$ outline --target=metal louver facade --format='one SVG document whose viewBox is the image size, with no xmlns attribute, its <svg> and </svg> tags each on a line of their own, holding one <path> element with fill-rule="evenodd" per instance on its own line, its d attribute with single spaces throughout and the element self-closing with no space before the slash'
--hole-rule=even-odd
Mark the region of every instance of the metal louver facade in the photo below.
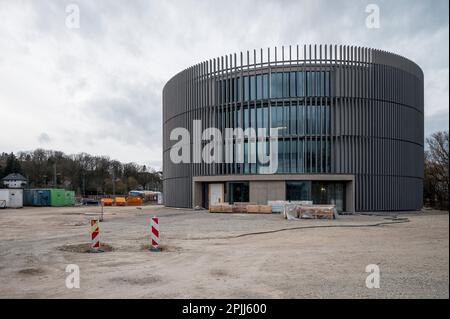
<svg viewBox="0 0 450 319">
<path fill-rule="evenodd" d="M 279 169 L 275 175 L 284 176 L 319 176 L 323 179 L 328 175 L 338 176 L 342 175 L 354 177 L 354 211 L 382 211 L 415 210 L 422 208 L 424 133 L 424 95 L 423 72 L 417 64 L 399 55 L 375 49 L 351 46 L 323 45 L 305 45 L 264 49 L 223 56 L 197 64 L 179 73 L 169 80 L 163 90 L 163 181 L 165 206 L 193 207 L 193 178 L 201 176 L 213 176 L 217 178 L 231 176 L 243 181 L 257 174 L 257 164 L 245 163 L 184 163 L 176 164 L 170 161 L 170 149 L 177 141 L 170 141 L 170 133 L 174 128 L 183 127 L 192 132 L 193 120 L 201 120 L 203 129 L 214 126 L 222 131 L 227 127 L 283 127 L 280 137 Z M 245 152 L 255 151 L 249 145 Z"/>
</svg>

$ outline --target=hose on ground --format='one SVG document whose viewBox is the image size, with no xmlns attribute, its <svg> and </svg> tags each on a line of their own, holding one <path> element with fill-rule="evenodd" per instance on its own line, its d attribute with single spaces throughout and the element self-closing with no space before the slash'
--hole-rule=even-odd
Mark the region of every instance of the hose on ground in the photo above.
<svg viewBox="0 0 450 319">
<path fill-rule="evenodd" d="M 325 228 L 354 228 L 373 227 L 377 227 L 385 225 L 400 224 L 410 222 L 410 220 L 406 218 L 402 218 L 397 221 L 390 221 L 382 222 L 371 224 L 366 224 L 344 225 L 319 225 L 303 226 L 284 228 L 272 230 L 263 231 L 246 233 L 236 235 L 213 237 L 205 237 L 183 238 L 189 240 L 200 240 L 223 239 L 228 239 L 239 238 L 249 236 L 260 235 L 279 232 L 286 231 L 302 229 Z"/>
</svg>

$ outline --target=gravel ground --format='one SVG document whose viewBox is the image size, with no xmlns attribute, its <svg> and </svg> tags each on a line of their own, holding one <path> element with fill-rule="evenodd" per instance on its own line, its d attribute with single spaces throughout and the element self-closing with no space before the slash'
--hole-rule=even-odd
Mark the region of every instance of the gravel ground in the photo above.
<svg viewBox="0 0 450 319">
<path fill-rule="evenodd" d="M 449 298 L 449 221 L 447 212 L 402 213 L 397 221 L 385 216 L 356 215 L 342 216 L 335 220 L 314 220 L 286 221 L 280 215 L 212 214 L 202 211 L 183 210 L 153 206 L 144 206 L 140 209 L 133 207 L 105 207 L 105 221 L 100 224 L 102 240 L 107 244 L 110 251 L 98 254 L 87 253 L 86 244 L 89 240 L 88 215 L 100 213 L 97 207 L 31 208 L 0 210 L 0 297 L 5 298 L 287 298 Z M 162 252 L 148 252 L 150 218 L 153 214 L 160 217 Z M 81 288 L 68 290 L 65 285 L 66 274 L 65 269 L 68 264 L 76 264 L 80 266 Z M 377 264 L 381 270 L 380 289 L 368 289 L 365 285 L 366 275 L 365 269 L 368 264 Z"/>
</svg>

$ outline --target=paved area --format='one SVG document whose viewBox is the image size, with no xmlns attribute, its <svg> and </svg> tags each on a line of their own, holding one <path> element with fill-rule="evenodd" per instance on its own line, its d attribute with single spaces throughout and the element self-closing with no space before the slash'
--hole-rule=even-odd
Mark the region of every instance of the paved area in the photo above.
<svg viewBox="0 0 450 319">
<path fill-rule="evenodd" d="M 286 221 L 279 215 L 213 214 L 203 211 L 184 210 L 154 206 L 144 206 L 140 209 L 133 207 L 105 207 L 105 221 L 100 224 L 102 240 L 112 247 L 113 251 L 99 254 L 83 253 L 69 247 L 79 247 L 89 241 L 88 214 L 100 213 L 99 207 L 30 208 L 0 210 L 0 297 L 5 298 L 273 298 L 449 298 L 449 214 L 429 211 L 423 213 L 402 214 L 397 221 L 385 216 L 342 216 L 336 220 L 312 220 Z M 159 253 L 148 252 L 150 218 L 153 214 L 159 216 L 163 251 Z M 66 274 L 65 269 L 68 264 L 77 264 L 80 268 L 80 289 L 68 289 L 65 284 Z M 381 270 L 380 289 L 368 289 L 365 284 L 368 274 L 364 271 L 368 264 L 377 264 Z"/>
</svg>

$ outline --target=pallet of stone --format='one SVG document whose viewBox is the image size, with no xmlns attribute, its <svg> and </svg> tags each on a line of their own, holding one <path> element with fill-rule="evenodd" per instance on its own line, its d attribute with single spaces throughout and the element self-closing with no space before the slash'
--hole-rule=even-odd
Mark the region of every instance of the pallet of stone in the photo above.
<svg viewBox="0 0 450 319">
<path fill-rule="evenodd" d="M 335 217 L 335 206 L 333 205 L 299 205 L 301 206 L 297 206 L 297 214 L 298 218 L 305 218 L 322 219 L 326 218 L 327 219 L 334 219 Z"/>
<path fill-rule="evenodd" d="M 233 205 L 233 213 L 247 213 L 247 209 L 248 205 L 256 205 L 256 203 L 250 202 L 235 202 Z"/>
<path fill-rule="evenodd" d="M 272 212 L 272 207 L 269 205 L 247 205 L 247 213 L 252 214 L 271 214 Z"/>
<path fill-rule="evenodd" d="M 210 205 L 209 212 L 212 213 L 232 213 L 233 211 L 233 206 L 228 204 L 213 204 L 215 205 Z"/>
</svg>

